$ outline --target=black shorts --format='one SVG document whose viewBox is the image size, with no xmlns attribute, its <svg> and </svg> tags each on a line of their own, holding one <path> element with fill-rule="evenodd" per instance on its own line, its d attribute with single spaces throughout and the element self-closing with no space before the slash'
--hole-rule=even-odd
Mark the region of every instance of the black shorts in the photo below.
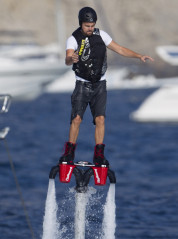
<svg viewBox="0 0 178 239">
<path fill-rule="evenodd" d="M 71 113 L 71 122 L 78 114 L 83 120 L 83 116 L 88 105 L 89 103 L 90 108 L 93 118 L 93 122 L 95 125 L 95 118 L 98 116 L 104 116 L 105 118 L 106 105 L 107 95 L 106 84 L 106 80 L 101 81 L 94 83 L 79 81 L 77 79 L 76 83 L 75 88 L 71 97 L 72 110 Z"/>
</svg>

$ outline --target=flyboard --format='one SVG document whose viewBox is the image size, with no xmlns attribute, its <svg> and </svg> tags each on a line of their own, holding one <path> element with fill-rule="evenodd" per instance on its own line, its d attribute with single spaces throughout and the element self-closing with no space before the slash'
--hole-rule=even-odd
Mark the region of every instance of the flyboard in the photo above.
<svg viewBox="0 0 178 239">
<path fill-rule="evenodd" d="M 69 183 L 71 179 L 72 174 L 74 174 L 76 181 L 76 186 L 75 188 L 78 193 L 83 193 L 87 191 L 88 185 L 91 177 L 94 176 L 94 179 L 95 185 L 99 186 L 103 186 L 107 183 L 106 182 L 108 176 L 110 183 L 116 183 L 116 179 L 114 171 L 112 171 L 109 167 L 105 165 L 97 166 L 89 162 L 85 161 L 80 161 L 73 164 L 67 164 L 67 162 L 63 162 L 63 163 L 53 167 L 52 168 L 50 172 L 49 177 L 51 179 L 55 179 L 55 178 L 58 172 L 59 174 L 59 181 L 62 183 Z"/>
<path fill-rule="evenodd" d="M 115 186 L 116 180 L 115 173 L 109 167 L 105 165 L 97 166 L 89 162 L 80 161 L 73 164 L 69 164 L 66 162 L 61 163 L 51 168 L 49 176 L 49 182 L 53 184 L 48 188 L 47 200 L 46 201 L 45 214 L 43 226 L 43 235 L 42 239 L 50 239 L 48 238 L 59 239 L 64 238 L 63 235 L 57 235 L 60 233 L 57 216 L 57 205 L 55 195 L 55 191 L 54 180 L 57 174 L 59 174 L 59 181 L 62 183 L 70 183 L 72 175 L 72 173 L 75 177 L 76 184 L 75 189 L 76 192 L 75 197 L 75 219 L 74 223 L 75 233 L 75 239 L 85 239 L 85 213 L 87 201 L 87 195 L 88 185 L 92 176 L 94 177 L 94 181 L 95 185 L 100 186 L 105 186 L 108 177 L 110 182 L 110 186 L 108 192 L 105 205 L 104 206 L 104 217 L 102 226 L 104 238 L 115 239 L 115 226 L 116 228 L 115 219 Z"/>
</svg>

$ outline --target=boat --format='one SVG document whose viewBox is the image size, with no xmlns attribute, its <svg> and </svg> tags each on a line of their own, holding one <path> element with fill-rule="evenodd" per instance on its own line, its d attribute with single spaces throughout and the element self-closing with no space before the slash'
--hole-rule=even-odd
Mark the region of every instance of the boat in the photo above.
<svg viewBox="0 0 178 239">
<path fill-rule="evenodd" d="M 173 85 L 173 86 L 178 84 L 178 77 L 166 78 L 162 79 L 158 79 L 153 75 L 140 75 L 136 76 L 132 79 L 128 79 L 126 75 L 129 75 L 129 69 L 125 68 L 117 69 L 109 69 L 107 73 L 106 72 L 107 85 L 107 89 L 109 90 L 124 89 L 138 89 L 153 88 L 157 88 L 168 84 Z M 75 86 L 75 76 L 73 71 L 69 68 L 69 71 L 68 71 L 64 74 L 47 85 L 44 90 L 47 93 L 57 93 L 68 92 L 72 92 Z"/>
<path fill-rule="evenodd" d="M 60 58 L 60 49 L 56 44 L 53 44 L 42 47 L 37 45 L 14 45 L 8 46 L 8 45 L 0 47 L 0 94 L 10 94 L 13 98 L 18 99 L 33 99 L 40 95 L 43 91 L 44 85 L 50 83 L 60 75 L 64 74 L 68 69 L 65 63 L 63 58 Z"/>
<path fill-rule="evenodd" d="M 178 120 L 178 85 L 176 86 L 168 85 L 160 88 L 153 93 L 141 104 L 139 108 L 130 115 L 131 119 L 141 122 L 170 122 L 174 123 L 175 121 L 177 124 Z"/>
<path fill-rule="evenodd" d="M 160 46 L 156 47 L 156 51 L 157 53 L 160 57 L 161 58 L 166 62 L 172 65 L 178 65 L 178 46 L 176 45 L 168 45 L 164 46 Z"/>
<path fill-rule="evenodd" d="M 173 77 L 175 78 L 168 78 L 162 86 L 154 92 L 146 99 L 143 102 L 137 110 L 130 115 L 131 119 L 142 122 L 174 122 L 178 123 L 178 77 Z M 165 61 L 172 65 L 178 65 L 178 46 L 173 45 L 169 45 L 167 46 L 158 46 L 156 49 L 157 54 Z"/>
</svg>

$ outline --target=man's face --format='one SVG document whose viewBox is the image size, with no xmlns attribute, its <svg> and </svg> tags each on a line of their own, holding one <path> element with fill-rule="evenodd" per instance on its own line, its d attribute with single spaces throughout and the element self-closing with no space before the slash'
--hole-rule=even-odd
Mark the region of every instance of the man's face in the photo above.
<svg viewBox="0 0 178 239">
<path fill-rule="evenodd" d="M 93 34 L 94 28 L 96 23 L 92 22 L 94 23 L 87 22 L 83 22 L 81 28 L 82 26 L 82 31 L 84 35 L 89 36 L 91 36 Z"/>
</svg>

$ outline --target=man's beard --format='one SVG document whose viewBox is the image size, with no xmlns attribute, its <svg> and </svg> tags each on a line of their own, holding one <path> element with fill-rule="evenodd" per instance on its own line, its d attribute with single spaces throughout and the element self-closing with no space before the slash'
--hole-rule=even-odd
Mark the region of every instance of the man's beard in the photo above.
<svg viewBox="0 0 178 239">
<path fill-rule="evenodd" d="M 93 34 L 93 31 L 89 31 L 85 34 L 88 35 L 89 35 L 89 36 Z"/>
</svg>

